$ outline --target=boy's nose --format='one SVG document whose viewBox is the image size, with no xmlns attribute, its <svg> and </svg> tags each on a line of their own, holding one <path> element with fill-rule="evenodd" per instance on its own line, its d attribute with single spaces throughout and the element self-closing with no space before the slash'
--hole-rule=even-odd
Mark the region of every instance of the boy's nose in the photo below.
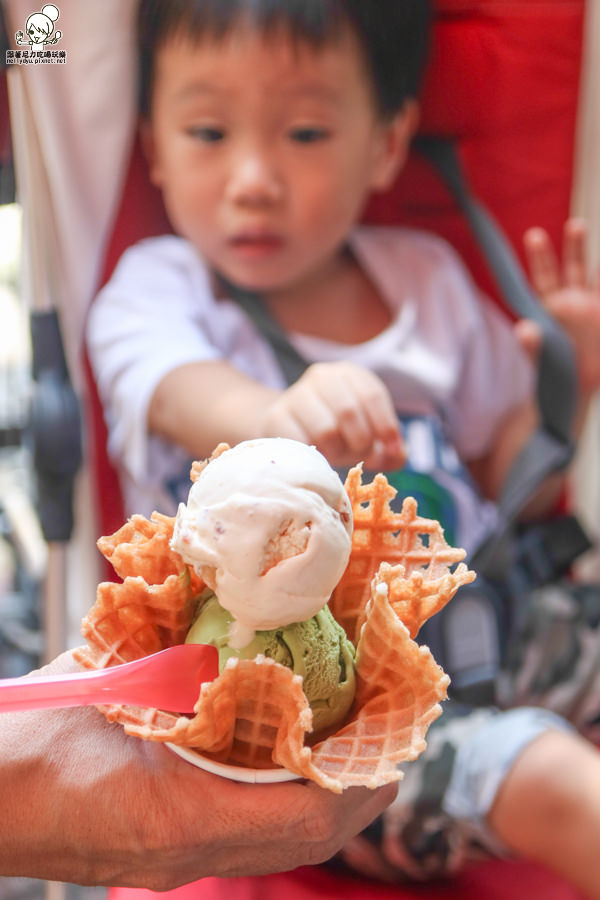
<svg viewBox="0 0 600 900">
<path fill-rule="evenodd" d="M 254 152 L 245 154 L 237 158 L 231 170 L 227 191 L 229 199 L 234 203 L 253 206 L 273 204 L 279 200 L 282 194 L 282 183 L 275 167 L 266 155 Z"/>
</svg>

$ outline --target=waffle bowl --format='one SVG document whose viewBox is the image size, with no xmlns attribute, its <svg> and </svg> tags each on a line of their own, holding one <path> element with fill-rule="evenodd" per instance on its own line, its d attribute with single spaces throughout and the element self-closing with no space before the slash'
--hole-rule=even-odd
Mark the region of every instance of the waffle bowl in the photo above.
<svg viewBox="0 0 600 900">
<path fill-rule="evenodd" d="M 418 516 L 416 501 L 407 497 L 399 514 L 389 507 L 396 491 L 382 474 L 363 485 L 360 465 L 349 472 L 345 485 L 353 509 L 354 527 L 350 560 L 329 604 L 333 614 L 356 645 L 356 698 L 345 722 L 336 732 L 313 742 L 311 709 L 302 688 L 302 678 L 283 666 L 261 655 L 252 660 L 230 659 L 216 680 L 202 685 L 193 717 L 167 711 L 123 706 L 100 707 L 109 720 L 121 723 L 128 734 L 194 751 L 217 766 L 228 765 L 256 771 L 284 769 L 282 777 L 297 774 L 337 793 L 350 786 L 376 787 L 403 778 L 398 765 L 416 758 L 424 749 L 427 727 L 440 715 L 449 680 L 428 649 L 413 640 L 422 624 L 445 605 L 461 585 L 472 581 L 476 575 L 463 564 L 464 551 L 447 546 L 439 523 Z M 135 515 L 112 536 L 99 539 L 98 545 L 123 582 L 99 584 L 96 603 L 83 621 L 82 633 L 88 644 L 75 652 L 83 667 L 98 668 L 126 662 L 182 642 L 194 618 L 197 596 L 206 585 L 169 545 L 175 520 L 155 513 L 150 520 Z M 204 464 L 195 464 L 191 472 L 194 480 Z"/>
</svg>

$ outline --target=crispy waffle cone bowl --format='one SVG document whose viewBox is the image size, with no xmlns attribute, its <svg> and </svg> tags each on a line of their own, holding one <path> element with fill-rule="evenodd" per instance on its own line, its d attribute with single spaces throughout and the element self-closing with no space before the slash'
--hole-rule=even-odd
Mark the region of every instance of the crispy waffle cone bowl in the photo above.
<svg viewBox="0 0 600 900">
<path fill-rule="evenodd" d="M 212 761 L 256 769 L 284 768 L 337 793 L 350 786 L 376 787 L 403 778 L 398 764 L 414 759 L 424 750 L 427 727 L 440 715 L 449 680 L 427 649 L 413 640 L 422 624 L 448 602 L 459 587 L 475 578 L 462 561 L 465 551 L 447 546 L 439 523 L 418 516 L 416 502 L 407 497 L 400 513 L 393 513 L 389 505 L 396 491 L 382 474 L 363 485 L 361 467 L 352 468 L 345 483 L 355 517 L 350 561 L 328 605 L 356 647 L 356 697 L 344 724 L 334 734 L 312 737 L 312 712 L 303 691 L 302 678 L 288 668 L 262 655 L 251 660 L 230 659 L 216 680 L 202 685 L 193 716 L 177 715 L 167 711 L 119 706 L 101 707 L 108 720 L 120 722 L 131 736 L 187 747 Z M 195 615 L 198 596 L 205 584 L 169 545 L 175 520 L 155 513 L 150 520 L 135 515 L 113 536 L 101 538 L 97 544 L 123 582 L 99 584 L 96 603 L 83 621 L 82 632 L 88 644 L 75 653 L 83 667 L 99 668 L 123 663 L 183 642 Z M 202 467 L 194 464 L 192 480 Z"/>
</svg>

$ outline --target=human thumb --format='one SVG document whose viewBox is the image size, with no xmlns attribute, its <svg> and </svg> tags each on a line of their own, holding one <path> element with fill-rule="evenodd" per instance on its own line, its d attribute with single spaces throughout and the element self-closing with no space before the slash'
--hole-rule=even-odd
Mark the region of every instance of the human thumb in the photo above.
<svg viewBox="0 0 600 900">
<path fill-rule="evenodd" d="M 534 364 L 537 364 L 542 343 L 542 333 L 538 324 L 532 320 L 528 319 L 521 319 L 516 322 L 514 328 L 514 332 L 518 342 Z"/>
</svg>

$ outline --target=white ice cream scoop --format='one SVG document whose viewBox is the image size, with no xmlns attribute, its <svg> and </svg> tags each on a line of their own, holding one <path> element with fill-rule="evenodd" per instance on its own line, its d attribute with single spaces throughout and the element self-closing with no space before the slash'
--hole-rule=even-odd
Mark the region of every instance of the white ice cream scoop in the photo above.
<svg viewBox="0 0 600 900">
<path fill-rule="evenodd" d="M 191 488 L 187 505 L 180 503 L 171 546 L 205 579 L 234 620 L 230 641 L 232 647 L 241 648 L 252 640 L 255 630 L 268 630 L 311 618 L 325 605 L 346 567 L 351 549 L 352 517 L 350 502 L 340 479 L 322 454 L 313 447 L 289 439 L 273 438 L 242 442 L 209 462 Z"/>
</svg>

